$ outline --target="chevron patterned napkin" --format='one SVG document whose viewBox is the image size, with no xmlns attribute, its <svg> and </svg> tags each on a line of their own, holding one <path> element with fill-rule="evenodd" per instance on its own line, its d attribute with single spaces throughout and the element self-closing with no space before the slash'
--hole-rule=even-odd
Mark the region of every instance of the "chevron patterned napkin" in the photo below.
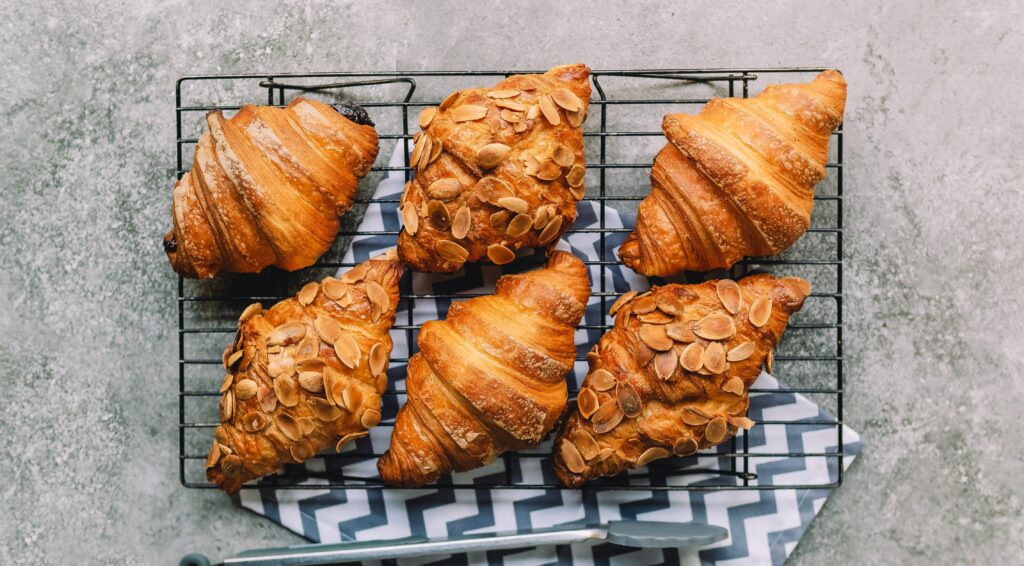
<svg viewBox="0 0 1024 566">
<path fill-rule="evenodd" d="M 601 523 L 611 520 L 697 521 L 728 527 L 731 537 L 700 550 L 699 556 L 670 549 L 632 549 L 609 544 L 585 544 L 482 552 L 458 556 L 433 556 L 401 563 L 530 564 L 677 564 L 698 562 L 705 564 L 782 564 L 827 498 L 830 489 L 796 489 L 728 491 L 612 491 L 599 493 L 557 489 L 383 490 L 276 489 L 267 485 L 257 490 L 242 490 L 240 505 L 316 542 L 392 539 L 416 535 L 434 537 L 509 531 L 577 523 Z M 769 425 L 758 425 L 748 432 L 750 453 L 823 452 L 837 450 L 832 425 Z M 763 484 L 824 485 L 838 478 L 838 458 L 751 457 L 748 466 Z M 833 419 L 807 398 L 785 390 L 773 377 L 763 372 L 754 387 L 778 391 L 752 395 L 748 416 L 756 421 L 820 421 Z M 503 268 L 491 265 L 470 265 L 456 274 L 413 274 L 415 293 L 491 292 Z M 593 288 L 613 291 L 648 288 L 647 281 L 623 266 L 589 266 Z M 376 476 L 376 458 L 369 457 L 343 460 L 315 458 L 302 465 L 314 476 L 328 471 L 355 477 Z M 397 230 L 400 226 L 397 203 L 374 203 L 369 206 L 359 229 L 368 231 Z M 576 227 L 599 227 L 602 212 L 607 228 L 632 227 L 614 210 L 589 201 L 580 204 Z M 394 236 L 357 236 L 346 255 L 345 261 L 362 261 L 396 244 Z M 558 244 L 582 258 L 601 259 L 600 233 L 571 233 Z M 526 483 L 557 483 L 544 459 L 521 459 L 514 472 Z M 382 453 L 389 443 L 390 427 L 379 427 L 345 451 Z M 412 319 L 417 323 L 443 317 L 451 301 L 416 299 Z M 455 476 L 459 483 L 492 483 L 506 472 L 501 458 L 492 465 Z M 398 198 L 405 180 L 399 170 L 380 181 L 375 198 Z M 843 426 L 845 469 L 863 446 L 857 433 Z M 599 325 L 605 318 L 599 298 L 591 298 L 583 323 Z M 600 338 L 600 331 L 580 329 L 576 334 L 577 347 L 583 353 Z M 727 464 L 728 460 L 701 453 L 688 466 L 706 469 Z M 395 330 L 393 357 L 407 357 L 408 351 L 404 330 Z M 608 234 L 603 259 L 612 259 L 625 233 Z M 402 400 L 385 397 L 384 420 L 393 419 Z M 388 369 L 389 378 L 403 388 L 404 364 L 395 364 Z M 716 484 L 722 481 L 715 475 L 703 480 L 691 476 L 671 481 Z M 403 162 L 400 145 L 392 155 L 390 166 L 399 167 Z M 577 385 L 587 373 L 585 361 L 575 367 Z M 534 450 L 549 453 L 550 440 Z M 408 312 L 399 310 L 397 321 L 407 321 Z M 324 481 L 311 476 L 306 482 L 313 485 Z M 728 443 L 718 449 L 727 453 Z"/>
</svg>

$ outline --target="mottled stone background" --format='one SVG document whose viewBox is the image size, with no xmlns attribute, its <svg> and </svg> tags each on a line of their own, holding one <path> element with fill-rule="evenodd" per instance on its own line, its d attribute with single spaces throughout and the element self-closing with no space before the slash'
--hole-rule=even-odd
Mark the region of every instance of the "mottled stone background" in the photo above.
<svg viewBox="0 0 1024 566">
<path fill-rule="evenodd" d="M 6 370 L 0 422 L 0 563 L 172 563 L 192 549 L 219 556 L 246 548 L 299 541 L 282 528 L 232 506 L 221 493 L 183 489 L 177 479 L 175 280 L 157 244 L 167 223 L 174 154 L 174 80 L 183 74 L 245 71 L 536 68 L 578 60 L 595 68 L 819 65 L 841 67 L 850 83 L 846 130 L 846 422 L 863 433 L 869 445 L 793 554 L 792 563 L 1017 564 L 1023 555 L 1024 447 L 1017 430 L 1022 392 L 1022 180 L 1022 14 L 1019 4 L 1006 0 L 968 7 L 948 2 L 779 2 L 763 8 L 731 2 L 500 2 L 456 3 L 255 2 L 237 7 L 148 0 L 136 2 L 5 2 L 0 20 L 2 135 L 0 191 L 0 366 Z"/>
</svg>

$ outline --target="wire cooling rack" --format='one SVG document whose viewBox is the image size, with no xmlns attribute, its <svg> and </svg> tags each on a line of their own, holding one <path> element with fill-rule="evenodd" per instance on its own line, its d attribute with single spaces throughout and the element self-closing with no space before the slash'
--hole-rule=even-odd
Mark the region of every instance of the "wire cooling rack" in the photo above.
<svg viewBox="0 0 1024 566">
<path fill-rule="evenodd" d="M 223 378 L 220 353 L 235 332 L 237 315 L 249 302 L 260 301 L 266 307 L 295 293 L 304 284 L 355 264 L 340 261 L 353 235 L 397 237 L 397 229 L 363 233 L 354 229 L 382 175 L 398 170 L 411 177 L 408 159 L 419 110 L 436 105 L 453 90 L 491 84 L 508 75 L 538 71 L 421 71 L 193 76 L 181 78 L 176 85 L 176 174 L 186 173 L 207 112 L 218 108 L 229 113 L 248 103 L 283 105 L 299 94 L 333 102 L 352 101 L 366 108 L 376 123 L 383 150 L 369 176 L 362 182 L 355 208 L 343 217 L 338 241 L 314 266 L 291 274 L 271 268 L 258 275 L 225 275 L 205 282 L 178 278 L 179 465 L 182 485 L 193 488 L 213 488 L 205 479 L 204 463 L 217 419 L 218 388 Z M 803 277 L 812 282 L 815 291 L 792 321 L 776 351 L 774 372 L 792 392 L 802 394 L 833 415 L 835 419 L 761 420 L 757 426 L 779 425 L 808 427 L 834 435 L 834 451 L 770 453 L 754 449 L 743 430 L 727 443 L 699 455 L 714 466 L 675 466 L 675 458 L 655 462 L 644 472 L 593 482 L 582 489 L 701 490 L 833 487 L 841 483 L 843 450 L 842 262 L 842 214 L 843 135 L 841 126 L 832 139 L 826 179 L 817 186 L 811 229 L 793 248 L 773 258 L 748 258 L 730 270 L 735 279 L 755 270 Z M 696 112 L 713 96 L 749 97 L 771 83 L 810 81 L 821 68 L 778 68 L 774 69 L 680 69 L 592 71 L 593 96 L 584 132 L 587 159 L 586 199 L 631 214 L 650 189 L 648 177 L 653 156 L 665 142 L 660 127 L 662 115 L 671 112 Z M 835 482 L 810 485 L 759 479 L 750 462 L 754 459 L 781 461 L 803 459 L 825 464 L 834 471 Z M 263 479 L 260 485 L 272 487 L 386 489 L 376 478 L 353 478 L 326 472 L 313 484 L 308 469 L 287 464 L 281 473 Z M 517 458 L 547 457 L 537 452 L 505 455 L 505 472 L 490 483 L 445 481 L 422 489 L 504 488 L 555 489 L 556 483 L 525 483 L 512 474 Z M 409 317 L 395 323 L 415 352 L 416 325 L 412 318 L 411 302 L 420 299 L 458 299 L 473 295 L 414 294 L 408 272 L 400 283 L 402 305 Z M 603 270 L 616 263 L 609 237 L 629 230 L 605 227 L 605 207 L 599 206 L 599 229 L 574 229 L 599 233 L 600 260 L 586 262 Z M 596 277 L 593 292 L 605 313 L 618 295 L 606 288 L 606 277 Z M 406 167 L 387 167 L 390 146 L 404 143 Z M 395 406 L 405 394 L 390 383 L 383 402 Z M 331 471 L 330 459 L 375 458 L 379 453 L 323 455 Z M 611 325 L 586 325 L 596 337 Z M 686 274 L 687 281 L 699 281 L 709 275 Z M 754 388 L 751 397 L 775 393 Z M 392 357 L 391 364 L 405 364 L 407 357 Z M 570 397 L 574 397 L 578 385 L 570 383 Z M 394 422 L 386 420 L 379 427 L 389 428 Z"/>
</svg>

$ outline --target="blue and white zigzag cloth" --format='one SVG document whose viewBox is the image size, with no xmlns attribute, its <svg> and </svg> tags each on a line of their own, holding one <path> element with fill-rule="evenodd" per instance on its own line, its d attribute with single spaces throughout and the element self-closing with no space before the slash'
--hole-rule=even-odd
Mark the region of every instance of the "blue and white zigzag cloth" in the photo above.
<svg viewBox="0 0 1024 566">
<path fill-rule="evenodd" d="M 705 564 L 782 564 L 829 495 L 830 489 L 797 489 L 722 491 L 590 491 L 546 489 L 401 490 L 397 489 L 293 490 L 264 487 L 240 492 L 241 505 L 313 541 L 379 540 L 413 536 L 442 537 L 624 519 L 681 522 L 699 521 L 729 528 L 730 538 L 700 550 L 698 557 L 670 549 L 636 549 L 607 544 L 587 544 L 496 551 L 404 561 L 410 564 L 678 564 L 699 562 Z M 843 426 L 844 458 L 750 457 L 748 467 L 763 485 L 826 485 L 837 480 L 839 465 L 848 466 L 862 446 L 857 433 Z M 821 453 L 838 450 L 834 425 L 757 425 L 748 433 L 750 453 Z M 833 419 L 803 395 L 788 392 L 770 375 L 763 373 L 754 387 L 779 390 L 775 393 L 752 395 L 748 416 L 755 421 L 824 421 Z M 457 274 L 413 274 L 414 293 L 490 292 L 504 268 L 491 265 L 470 265 Z M 599 233 L 584 232 L 569 234 L 558 246 L 588 260 L 611 259 L 625 234 L 608 234 L 603 251 Z M 619 292 L 647 288 L 647 280 L 616 264 L 612 266 L 589 266 L 593 288 Z M 376 476 L 375 457 L 328 461 L 318 457 L 303 464 L 310 473 L 337 472 L 353 477 Z M 582 202 L 575 227 L 599 227 L 602 217 L 607 228 L 631 227 L 615 210 L 592 202 Z M 371 203 L 359 230 L 399 230 L 400 224 L 396 203 Z M 545 458 L 517 459 L 515 472 L 522 482 L 541 484 L 556 483 Z M 393 236 L 367 236 L 354 240 L 345 261 L 362 261 L 396 244 Z M 416 299 L 412 313 L 415 324 L 443 317 L 451 301 Z M 391 428 L 381 426 L 345 449 L 381 453 L 387 448 Z M 488 477 L 504 477 L 504 461 L 500 459 L 490 466 L 453 476 L 458 483 L 488 483 Z M 399 171 L 381 181 L 375 198 L 394 198 L 400 195 L 405 181 Z M 585 316 L 585 325 L 601 325 L 606 317 L 599 298 L 592 297 Z M 708 470 L 729 464 L 727 459 L 703 453 L 688 465 Z M 580 329 L 576 334 L 578 350 L 585 353 L 599 338 L 601 331 Z M 395 330 L 393 357 L 408 356 L 405 331 Z M 720 477 L 708 475 L 707 481 L 693 475 L 668 478 L 667 482 L 719 484 Z M 402 400 L 387 396 L 382 410 L 385 422 L 392 421 Z M 404 363 L 389 367 L 389 378 L 404 390 Z M 574 377 L 580 384 L 586 372 L 586 363 L 577 363 Z M 402 151 L 394 152 L 391 166 L 401 166 Z M 550 453 L 550 440 L 534 450 Z M 408 312 L 399 310 L 398 321 L 407 321 Z M 324 483 L 321 479 L 309 478 L 308 484 Z"/>
</svg>

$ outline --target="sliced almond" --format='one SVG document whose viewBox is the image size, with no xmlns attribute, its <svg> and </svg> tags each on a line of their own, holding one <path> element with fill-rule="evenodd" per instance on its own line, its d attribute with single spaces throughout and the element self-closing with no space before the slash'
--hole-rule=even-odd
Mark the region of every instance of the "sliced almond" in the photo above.
<svg viewBox="0 0 1024 566">
<path fill-rule="evenodd" d="M 537 209 L 534 215 L 533 224 L 533 230 L 541 230 L 550 220 L 553 209 L 548 206 L 542 206 Z"/>
<path fill-rule="evenodd" d="M 323 399 L 318 397 L 311 397 L 308 401 L 308 405 L 314 417 L 321 421 L 328 422 L 332 422 L 338 419 L 342 414 L 340 410 Z"/>
<path fill-rule="evenodd" d="M 495 265 L 504 265 L 513 261 L 516 256 L 515 252 L 503 245 L 499 244 L 492 244 L 487 249 L 487 256 Z"/>
<path fill-rule="evenodd" d="M 669 457 L 672 453 L 668 450 L 661 447 L 651 447 L 644 451 L 636 461 L 636 467 L 642 467 L 647 465 L 652 461 Z"/>
<path fill-rule="evenodd" d="M 532 225 L 532 218 L 527 214 L 517 214 L 509 224 L 506 230 L 506 234 L 513 238 L 521 237 L 529 231 Z"/>
<path fill-rule="evenodd" d="M 333 344 L 342 333 L 342 329 L 338 321 L 326 315 L 320 315 L 315 318 L 313 322 L 314 329 L 318 336 L 326 343 Z"/>
<path fill-rule="evenodd" d="M 593 436 L 585 428 L 578 428 L 571 434 L 574 443 L 582 456 L 586 460 L 590 460 L 596 457 L 600 450 L 599 446 Z"/>
<path fill-rule="evenodd" d="M 311 443 L 307 440 L 303 440 L 289 446 L 289 451 L 292 457 L 296 462 L 301 463 L 308 459 L 313 457 L 315 453 Z"/>
<path fill-rule="evenodd" d="M 318 358 L 320 347 L 319 335 L 315 332 L 311 333 L 307 332 L 307 336 L 300 341 L 295 352 L 296 368 L 300 363 L 315 360 L 319 362 Z"/>
<path fill-rule="evenodd" d="M 575 155 L 568 147 L 560 143 L 555 149 L 552 155 L 552 159 L 561 167 L 571 167 L 575 161 Z"/>
<path fill-rule="evenodd" d="M 417 168 L 419 162 L 430 137 L 423 135 L 414 140 L 415 144 L 409 156 L 409 163 L 410 167 Z"/>
<path fill-rule="evenodd" d="M 447 230 L 451 223 L 451 216 L 445 204 L 438 200 L 430 200 L 427 205 L 428 217 L 430 223 L 435 229 L 442 230 Z"/>
<path fill-rule="evenodd" d="M 682 301 L 678 296 L 672 293 L 665 293 L 657 296 L 656 301 L 658 310 L 666 314 L 674 316 L 681 315 L 684 313 L 685 304 Z"/>
<path fill-rule="evenodd" d="M 772 373 L 773 369 L 774 355 L 774 350 L 769 350 L 765 360 L 765 368 L 768 373 Z"/>
<path fill-rule="evenodd" d="M 731 348 L 727 353 L 727 361 L 732 362 L 736 362 L 744 360 L 750 357 L 754 351 L 755 345 L 753 342 L 747 341 Z"/>
<path fill-rule="evenodd" d="M 324 361 L 318 358 L 310 358 L 298 361 L 296 361 L 295 368 L 298 373 L 309 372 L 315 372 L 322 373 L 325 367 Z"/>
<path fill-rule="evenodd" d="M 267 337 L 267 345 L 290 345 L 298 342 L 306 335 L 306 326 L 298 321 L 281 325 L 274 329 Z"/>
<path fill-rule="evenodd" d="M 602 368 L 593 371 L 589 376 L 587 382 L 591 388 L 597 391 L 606 391 L 612 389 L 616 384 L 616 380 L 612 374 L 607 370 Z"/>
<path fill-rule="evenodd" d="M 414 207 L 410 206 L 402 208 L 402 218 L 404 227 L 410 236 L 414 236 L 418 230 L 419 222 L 419 217 Z"/>
<path fill-rule="evenodd" d="M 249 305 L 245 308 L 239 317 L 239 323 L 240 325 L 253 316 L 257 315 L 262 313 L 263 309 L 262 304 L 257 302 Z"/>
<path fill-rule="evenodd" d="M 566 112 L 567 122 L 574 128 L 578 128 L 582 125 L 586 118 L 586 114 L 583 108 L 575 112 Z"/>
<path fill-rule="evenodd" d="M 426 189 L 427 195 L 434 199 L 442 201 L 448 201 L 457 198 L 461 193 L 463 189 L 462 184 L 457 179 L 451 178 L 443 178 L 435 181 L 428 185 Z"/>
<path fill-rule="evenodd" d="M 582 108 L 582 103 L 578 96 L 568 89 L 563 87 L 559 87 L 551 91 L 550 96 L 553 101 L 559 106 L 569 112 L 579 112 Z"/>
<path fill-rule="evenodd" d="M 464 263 L 468 257 L 469 253 L 465 248 L 454 242 L 447 240 L 441 240 L 435 243 L 435 250 L 444 260 L 456 263 Z"/>
<path fill-rule="evenodd" d="M 539 117 L 541 113 L 541 110 L 539 104 L 530 107 L 527 111 L 526 117 L 530 120 L 533 120 Z"/>
<path fill-rule="evenodd" d="M 637 296 L 638 292 L 632 290 L 625 293 L 618 298 L 609 309 L 609 314 L 613 316 L 635 297 Z"/>
<path fill-rule="evenodd" d="M 581 165 L 575 164 L 566 175 L 566 181 L 570 187 L 577 187 L 582 185 L 585 175 L 585 168 Z"/>
<path fill-rule="evenodd" d="M 761 296 L 752 303 L 748 314 L 748 318 L 751 324 L 758 328 L 765 326 L 770 318 L 772 310 L 772 304 L 771 299 L 767 296 Z"/>
<path fill-rule="evenodd" d="M 745 392 L 744 383 L 739 377 L 732 377 L 722 386 L 722 390 L 725 392 L 740 396 Z"/>
<path fill-rule="evenodd" d="M 664 325 L 644 324 L 640 326 L 638 334 L 641 341 L 655 351 L 666 351 L 671 349 L 674 343 L 672 339 L 667 336 Z"/>
<path fill-rule="evenodd" d="M 336 405 L 340 403 L 340 399 L 334 399 L 333 392 L 336 384 L 344 381 L 342 374 L 337 370 L 328 365 L 323 370 L 324 391 L 326 400 L 330 403 Z"/>
<path fill-rule="evenodd" d="M 674 340 L 686 343 L 694 342 L 696 338 L 689 323 L 672 323 L 665 326 L 667 335 Z"/>
<path fill-rule="evenodd" d="M 586 464 L 578 448 L 572 443 L 563 438 L 560 448 L 560 452 L 562 459 L 569 471 L 576 474 L 583 474 L 587 469 Z"/>
<path fill-rule="evenodd" d="M 616 388 L 616 393 L 615 397 L 618 404 L 624 415 L 630 418 L 634 418 L 640 415 L 642 408 L 642 403 L 639 395 L 631 384 L 627 382 L 619 382 Z"/>
<path fill-rule="evenodd" d="M 276 408 L 278 401 L 275 391 L 270 387 L 266 385 L 260 385 L 257 392 L 257 398 L 260 408 L 264 412 L 269 413 L 273 412 Z"/>
<path fill-rule="evenodd" d="M 704 434 L 706 439 L 710 442 L 716 444 L 724 440 L 727 432 L 727 425 L 725 419 L 721 417 L 716 417 L 707 424 Z"/>
<path fill-rule="evenodd" d="M 738 285 L 735 281 L 728 279 L 721 279 L 716 284 L 716 290 L 718 298 L 728 312 L 735 315 L 740 311 L 742 300 L 740 289 Z"/>
<path fill-rule="evenodd" d="M 363 394 L 361 389 L 354 383 L 349 383 L 342 392 L 342 406 L 351 413 L 355 414 L 361 408 L 363 401 Z"/>
<path fill-rule="evenodd" d="M 742 416 L 733 416 L 728 419 L 728 423 L 738 428 L 741 428 L 745 430 L 749 430 L 755 425 L 754 421 L 746 417 Z"/>
<path fill-rule="evenodd" d="M 577 400 L 577 404 L 581 415 L 585 418 L 589 418 L 597 409 L 599 405 L 597 395 L 588 388 L 585 387 L 580 389 Z"/>
<path fill-rule="evenodd" d="M 369 435 L 368 431 L 360 431 L 344 435 L 336 444 L 335 450 L 340 453 L 342 451 L 343 447 L 355 440 Z"/>
<path fill-rule="evenodd" d="M 344 333 L 337 338 L 333 344 L 335 352 L 340 361 L 349 368 L 354 369 L 359 365 L 361 354 L 359 346 L 355 339 L 350 334 Z"/>
<path fill-rule="evenodd" d="M 711 342 L 705 349 L 703 353 L 702 362 L 703 367 L 713 374 L 720 374 L 725 371 L 726 357 L 724 348 L 720 342 Z"/>
<path fill-rule="evenodd" d="M 373 409 L 365 410 L 360 418 L 361 425 L 368 429 L 373 427 L 379 424 L 382 416 L 379 411 Z"/>
<path fill-rule="evenodd" d="M 252 433 L 258 432 L 267 426 L 270 421 L 269 417 L 264 413 L 257 411 L 252 411 L 241 417 L 241 423 L 243 430 Z"/>
<path fill-rule="evenodd" d="M 491 143 L 483 146 L 478 150 L 475 157 L 478 166 L 484 169 L 492 169 L 496 167 L 507 158 L 512 149 L 508 146 L 500 143 Z"/>
<path fill-rule="evenodd" d="M 305 436 L 309 435 L 315 428 L 315 424 L 311 418 L 307 417 L 301 417 L 296 419 L 299 425 L 301 434 Z"/>
<path fill-rule="evenodd" d="M 709 340 L 721 340 L 728 339 L 735 335 L 736 329 L 735 324 L 731 316 L 721 313 L 714 313 L 706 316 L 701 319 L 694 324 L 693 330 L 696 335 Z"/>
<path fill-rule="evenodd" d="M 457 122 L 475 121 L 484 118 L 487 114 L 488 109 L 484 106 L 465 104 L 453 109 L 450 114 L 453 121 L 459 123 Z"/>
<path fill-rule="evenodd" d="M 286 407 L 293 407 L 298 403 L 300 395 L 296 383 L 291 377 L 281 375 L 275 378 L 273 382 L 274 391 L 279 402 Z"/>
<path fill-rule="evenodd" d="M 561 216 L 556 216 L 552 221 L 548 223 L 538 237 L 538 243 L 542 245 L 546 245 L 556 237 L 559 233 L 563 224 L 563 220 Z"/>
<path fill-rule="evenodd" d="M 370 349 L 368 357 L 368 363 L 372 376 L 378 376 L 383 374 L 387 367 L 388 359 L 388 352 L 384 344 L 377 342 Z"/>
<path fill-rule="evenodd" d="M 562 173 L 561 167 L 552 159 L 546 159 L 540 163 L 537 172 L 537 178 L 544 181 L 552 181 L 558 179 Z"/>
<path fill-rule="evenodd" d="M 342 280 L 347 283 L 355 283 L 364 279 L 370 267 L 368 262 L 365 262 L 353 267 L 342 276 Z"/>
<path fill-rule="evenodd" d="M 637 298 L 632 308 L 633 312 L 639 315 L 651 312 L 657 308 L 657 299 L 649 293 L 643 294 Z"/>
<path fill-rule="evenodd" d="M 234 366 L 244 355 L 244 350 L 239 350 L 234 352 L 228 357 L 227 362 L 227 368 Z"/>
<path fill-rule="evenodd" d="M 663 380 L 669 380 L 674 374 L 679 362 L 678 357 L 674 351 L 659 352 L 655 357 L 654 362 L 654 367 L 656 375 Z"/>
<path fill-rule="evenodd" d="M 319 372 L 303 372 L 298 375 L 299 385 L 304 389 L 312 393 L 318 393 L 323 391 L 323 374 Z"/>
<path fill-rule="evenodd" d="M 538 104 L 541 112 L 549 123 L 554 126 L 560 125 L 561 121 L 556 104 L 554 102 L 549 95 L 541 95 L 538 100 Z"/>
<path fill-rule="evenodd" d="M 652 362 L 657 352 L 641 341 L 640 341 L 635 344 L 634 355 L 635 360 L 640 367 L 645 367 Z"/>
<path fill-rule="evenodd" d="M 438 107 L 438 111 L 443 111 L 453 104 L 455 100 L 459 97 L 461 91 L 456 91 L 451 93 L 442 101 Z"/>
<path fill-rule="evenodd" d="M 674 321 L 673 317 L 659 310 L 655 310 L 648 313 L 642 314 L 637 317 L 641 322 L 649 324 L 664 325 Z"/>
<path fill-rule="evenodd" d="M 681 352 L 679 360 L 680 365 L 686 370 L 692 372 L 697 372 L 702 368 L 703 362 L 703 356 L 704 348 L 698 343 L 695 342 L 690 344 Z"/>
<path fill-rule="evenodd" d="M 349 294 L 349 287 L 347 283 L 336 279 L 332 277 L 324 279 L 321 286 L 324 293 L 328 298 L 336 302 Z"/>
<path fill-rule="evenodd" d="M 206 463 L 206 468 L 210 468 L 215 467 L 221 456 L 220 444 L 215 442 L 208 456 Z"/>
<path fill-rule="evenodd" d="M 231 386 L 233 384 L 234 376 L 230 373 L 226 373 L 222 382 L 219 392 L 222 393 L 226 392 Z"/>
<path fill-rule="evenodd" d="M 512 215 L 510 211 L 506 210 L 501 210 L 490 215 L 489 221 L 492 226 L 504 228 Z"/>
<path fill-rule="evenodd" d="M 705 426 L 711 419 L 700 412 L 691 407 L 687 407 L 681 413 L 681 420 L 686 424 L 692 426 Z"/>
<path fill-rule="evenodd" d="M 494 100 L 495 105 L 509 111 L 518 113 L 523 112 L 527 110 L 526 106 L 518 102 L 511 100 Z"/>
<path fill-rule="evenodd" d="M 418 117 L 418 121 L 419 125 L 423 130 L 427 129 L 430 124 L 435 116 L 437 112 L 437 107 L 428 107 L 421 111 Z"/>
<path fill-rule="evenodd" d="M 504 99 L 516 97 L 520 94 L 520 91 L 516 89 L 499 89 L 495 90 L 487 91 L 486 95 L 491 98 L 496 99 Z"/>
<path fill-rule="evenodd" d="M 497 205 L 499 199 L 506 197 L 514 197 L 515 193 L 510 185 L 502 179 L 492 176 L 485 176 L 478 181 L 474 186 L 473 191 L 481 201 Z"/>
<path fill-rule="evenodd" d="M 500 206 L 518 214 L 526 214 L 529 210 L 529 203 L 525 200 L 521 198 L 512 196 L 502 197 L 497 200 L 497 204 Z"/>
<path fill-rule="evenodd" d="M 275 378 L 281 375 L 289 376 L 295 372 L 295 362 L 294 358 L 282 357 L 269 363 L 267 372 L 270 378 Z"/>
<path fill-rule="evenodd" d="M 226 422 L 231 420 L 234 415 L 234 407 L 235 403 L 233 391 L 230 390 L 223 394 L 220 400 L 219 405 L 220 418 L 221 422 Z"/>
<path fill-rule="evenodd" d="M 257 391 L 257 383 L 251 379 L 242 379 L 234 385 L 234 390 L 235 398 L 240 401 L 249 399 L 255 396 Z"/>
<path fill-rule="evenodd" d="M 430 135 L 424 134 L 421 139 L 418 145 L 422 145 L 422 148 L 418 159 L 414 161 L 412 165 L 418 170 L 422 170 L 429 164 L 431 155 L 432 155 L 434 144 L 434 140 Z"/>
<path fill-rule="evenodd" d="M 369 301 L 379 308 L 381 312 L 386 312 L 390 310 L 391 304 L 391 299 L 388 292 L 384 288 L 382 285 L 374 281 L 368 281 L 366 284 L 366 291 Z"/>
<path fill-rule="evenodd" d="M 280 413 L 274 416 L 273 420 L 278 429 L 288 438 L 293 441 L 298 441 L 302 439 L 303 435 L 300 427 L 295 418 L 286 413 Z"/>
<path fill-rule="evenodd" d="M 522 119 L 522 115 L 519 113 L 509 109 L 503 109 L 500 113 L 500 117 L 507 122 L 512 123 L 519 123 Z"/>
<path fill-rule="evenodd" d="M 698 443 L 693 439 L 688 437 L 678 437 L 673 446 L 673 453 L 678 456 L 687 456 L 696 452 L 699 447 Z"/>
<path fill-rule="evenodd" d="M 524 133 L 528 128 L 528 124 L 524 121 L 519 121 L 514 124 L 513 127 L 514 132 L 519 133 Z"/>
<path fill-rule="evenodd" d="M 595 459 L 597 462 L 603 461 L 607 459 L 616 454 L 616 450 L 612 448 L 605 448 L 601 449 Z"/>
<path fill-rule="evenodd" d="M 315 282 L 311 282 L 302 287 L 302 288 L 297 294 L 296 298 L 300 305 L 305 306 L 309 305 L 315 298 L 319 291 L 320 287 L 319 283 Z"/>
<path fill-rule="evenodd" d="M 611 399 L 600 406 L 596 412 L 591 417 L 591 422 L 596 433 L 602 434 L 615 428 L 624 418 L 624 414 L 615 399 Z"/>
<path fill-rule="evenodd" d="M 432 163 L 437 160 L 440 156 L 444 148 L 444 144 L 442 140 L 438 139 L 433 139 L 431 144 L 430 149 L 429 157 L 426 156 L 427 164 Z"/>
</svg>

